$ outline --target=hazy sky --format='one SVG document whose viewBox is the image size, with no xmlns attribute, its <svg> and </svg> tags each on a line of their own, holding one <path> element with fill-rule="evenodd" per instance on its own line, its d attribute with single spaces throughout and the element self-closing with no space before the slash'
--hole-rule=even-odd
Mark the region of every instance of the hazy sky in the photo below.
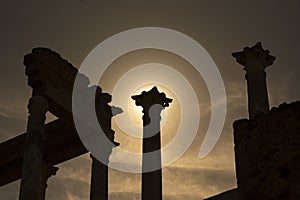
<svg viewBox="0 0 300 200">
<path fill-rule="evenodd" d="M 113 35 L 132 28 L 152 26 L 170 28 L 181 32 L 198 41 L 209 53 L 217 65 L 224 81 L 227 95 L 228 109 L 225 125 L 221 137 L 213 151 L 204 159 L 198 159 L 199 148 L 203 140 L 207 123 L 208 115 L 200 116 L 204 119 L 200 124 L 199 133 L 189 150 L 176 162 L 163 170 L 163 185 L 164 199 L 201 199 L 227 190 L 236 187 L 232 133 L 232 122 L 237 119 L 247 117 L 247 105 L 245 73 L 231 56 L 231 52 L 240 51 L 246 46 L 251 46 L 259 41 L 277 58 L 272 66 L 267 69 L 267 78 L 270 103 L 272 107 L 284 102 L 292 102 L 300 99 L 300 72 L 300 62 L 298 58 L 300 42 L 300 0 L 281 1 L 267 0 L 242 1 L 238 0 L 217 1 L 187 0 L 176 1 L 172 0 L 121 0 L 99 1 L 93 0 L 43 1 L 12 1 L 2 2 L 0 10 L 1 32 L 0 103 L 0 142 L 25 132 L 26 128 L 27 111 L 26 106 L 32 90 L 27 85 L 27 78 L 24 73 L 23 56 L 31 51 L 35 47 L 48 47 L 59 53 L 77 68 L 90 51 L 100 42 Z M 115 61 L 109 69 L 115 71 L 115 76 L 107 76 L 102 85 L 104 91 L 112 92 L 113 84 L 122 73 L 138 64 L 142 64 L 149 61 L 167 64 L 177 70 L 189 79 L 197 91 L 200 105 L 204 110 L 209 103 L 205 84 L 199 75 L 195 74 L 192 67 L 183 60 L 172 54 L 155 50 L 147 50 L 128 54 Z M 88 154 L 62 164 L 57 175 L 48 181 L 47 199 L 89 199 L 90 161 Z M 140 176 L 136 174 L 128 174 L 111 170 L 109 176 L 110 200 L 123 199 L 140 199 Z M 19 181 L 0 188 L 0 200 L 18 199 Z M 123 148 L 131 148 L 133 144 L 124 139 L 122 144 L 122 136 L 116 135 Z M 1 152 L 0 156 L 7 156 Z M 115 127 L 117 134 L 119 129 Z"/>
</svg>

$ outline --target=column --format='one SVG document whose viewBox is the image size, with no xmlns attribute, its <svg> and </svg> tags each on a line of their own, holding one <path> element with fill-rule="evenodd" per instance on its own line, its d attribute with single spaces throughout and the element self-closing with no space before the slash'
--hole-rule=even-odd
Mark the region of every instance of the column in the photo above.
<svg viewBox="0 0 300 200">
<path fill-rule="evenodd" d="M 44 196 L 44 190 L 42 182 L 44 178 L 43 171 L 43 153 L 44 143 L 46 139 L 45 129 L 44 124 L 46 119 L 45 115 L 48 109 L 48 102 L 46 98 L 42 96 L 33 96 L 30 100 L 28 105 L 29 113 L 27 128 L 27 133 L 24 147 L 24 151 L 22 167 L 21 183 L 19 200 L 42 200 Z"/>
<path fill-rule="evenodd" d="M 120 108 L 108 105 L 112 100 L 112 96 L 107 93 L 102 93 L 101 87 L 97 87 L 96 92 L 95 100 L 96 112 L 99 123 L 106 137 L 111 141 L 113 145 L 104 151 L 103 152 L 106 159 L 107 159 L 105 163 L 100 162 L 96 158 L 91 155 L 92 161 L 92 170 L 90 190 L 90 200 L 108 200 L 108 167 L 109 157 L 112 151 L 113 147 L 120 144 L 114 141 L 114 136 L 115 132 L 111 128 L 111 123 L 112 117 L 123 112 Z"/>
<path fill-rule="evenodd" d="M 246 76 L 245 77 L 247 81 L 248 99 L 248 106 L 249 118 L 252 119 L 261 114 L 267 114 L 269 111 L 269 105 L 266 78 L 265 67 L 272 65 L 276 57 L 270 55 L 269 51 L 263 49 L 261 43 L 259 42 L 251 48 L 247 47 L 241 52 L 232 53 L 232 55 L 236 60 L 239 64 L 243 65 L 246 72 Z"/>
<path fill-rule="evenodd" d="M 108 198 L 108 167 L 104 164 L 99 161 L 91 155 L 90 154 L 92 161 L 92 171 L 91 176 L 90 195 L 90 199 L 93 200 L 107 200 Z"/>
<path fill-rule="evenodd" d="M 161 160 L 161 140 L 160 129 L 161 111 L 171 103 L 173 99 L 166 98 L 166 94 L 158 92 L 157 87 L 153 87 L 150 91 L 147 92 L 143 91 L 141 95 L 132 96 L 132 98 L 135 102 L 137 106 L 142 106 L 144 115 L 143 116 L 143 143 L 142 178 L 142 200 L 162 200 L 162 183 Z M 153 152 L 152 156 L 145 156 L 145 154 Z M 151 171 L 147 170 L 152 168 L 153 167 L 157 170 Z"/>
</svg>

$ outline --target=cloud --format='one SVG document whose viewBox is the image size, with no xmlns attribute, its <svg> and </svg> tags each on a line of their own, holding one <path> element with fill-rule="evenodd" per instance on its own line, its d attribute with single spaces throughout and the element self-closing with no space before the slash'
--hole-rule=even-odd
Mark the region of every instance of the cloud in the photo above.
<svg viewBox="0 0 300 200">
<path fill-rule="evenodd" d="M 89 197 L 89 183 L 84 181 L 79 180 L 75 178 L 58 178 L 54 179 L 50 179 L 48 182 L 48 187 L 46 193 L 46 199 L 65 200 L 75 200 L 88 199 Z"/>
<path fill-rule="evenodd" d="M 20 180 L 16 181 L 7 185 L 0 187 L 0 199 L 3 200 L 17 200 L 19 199 L 18 194 L 19 196 L 19 192 Z"/>
<path fill-rule="evenodd" d="M 180 195 L 182 194 L 187 195 L 191 195 L 191 194 L 200 196 L 205 197 L 211 196 L 215 194 L 220 193 L 220 191 L 225 191 L 230 189 L 236 187 L 234 180 L 235 180 L 235 175 L 230 171 L 225 170 L 205 169 L 201 169 L 185 167 L 167 167 L 169 168 L 164 168 L 163 173 L 163 177 L 164 193 L 171 195 Z"/>
<path fill-rule="evenodd" d="M 235 81 L 230 81 L 226 82 L 227 105 L 227 118 L 229 117 L 231 121 L 234 118 L 238 118 L 247 116 L 247 103 L 248 105 L 247 98 L 247 87 L 245 82 Z"/>
<path fill-rule="evenodd" d="M 0 142 L 3 142 L 17 135 L 24 133 L 26 129 L 26 121 L 24 120 L 22 120 L 14 116 L 1 111 L 0 109 Z"/>
<path fill-rule="evenodd" d="M 164 199 L 202 199 L 202 197 L 208 197 L 230 189 L 236 187 L 235 182 L 235 176 L 233 172 L 229 170 L 224 170 L 209 168 L 192 168 L 188 166 L 182 167 L 171 166 L 163 169 L 163 187 Z M 61 165 L 61 168 L 59 172 L 56 176 L 49 179 L 47 194 L 48 199 L 88 199 L 89 195 L 90 172 L 88 156 L 85 155 Z M 109 200 L 121 199 L 124 200 L 140 199 L 141 185 L 141 174 L 133 174 L 121 172 L 116 170 L 110 169 L 109 172 Z"/>
<path fill-rule="evenodd" d="M 137 193 L 129 192 L 113 192 L 109 193 L 109 200 L 140 200 L 141 198 L 141 194 Z"/>
<path fill-rule="evenodd" d="M 300 99 L 300 88 L 298 83 L 300 70 L 299 68 L 295 67 L 295 70 L 288 70 L 283 73 L 277 74 L 271 74 L 267 79 L 269 84 L 268 85 L 269 96 L 270 102 L 270 104 L 273 108 L 273 106 L 277 107 L 279 105 L 284 102 L 292 102 Z"/>
<path fill-rule="evenodd" d="M 114 193 L 109 193 L 109 200 L 139 200 L 141 199 L 141 195 L 140 193 L 124 192 L 112 192 Z M 200 196 L 194 195 L 178 194 L 172 195 L 163 194 L 163 199 L 166 200 L 186 200 L 184 199 L 193 200 L 202 200 L 202 198 Z"/>
</svg>

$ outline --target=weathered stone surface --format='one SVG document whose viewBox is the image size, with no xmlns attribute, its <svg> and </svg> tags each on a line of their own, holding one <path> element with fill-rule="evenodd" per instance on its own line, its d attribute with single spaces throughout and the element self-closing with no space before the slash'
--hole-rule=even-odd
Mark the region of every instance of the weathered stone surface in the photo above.
<svg viewBox="0 0 300 200">
<path fill-rule="evenodd" d="M 264 71 L 266 67 L 272 65 L 276 57 L 271 55 L 269 50 L 263 50 L 261 42 L 257 42 L 253 47 L 246 47 L 242 50 L 244 51 L 232 53 L 232 57 L 236 58 L 237 62 L 245 67 L 244 70 L 253 72 L 260 71 Z"/>
<path fill-rule="evenodd" d="M 49 111 L 59 118 L 68 118 L 72 119 L 72 90 L 74 83 L 78 70 L 74 66 L 64 59 L 57 53 L 49 49 L 45 48 L 34 48 L 30 54 L 25 55 L 24 60 L 24 65 L 26 66 L 25 73 L 28 77 L 28 85 L 33 88 L 33 95 L 39 95 L 47 97 L 49 104 Z M 87 85 L 90 83 L 84 83 Z"/>
<path fill-rule="evenodd" d="M 28 133 L 26 137 L 24 148 L 24 153 L 22 167 L 22 177 L 20 191 L 20 200 L 32 200 L 30 199 L 42 200 L 43 198 L 44 190 L 42 182 L 44 178 L 43 173 L 43 153 L 45 141 L 47 137 L 45 133 L 44 123 L 46 118 L 45 114 L 46 114 L 48 107 L 48 102 L 46 98 L 42 96 L 33 96 L 30 100 L 28 105 L 29 113 L 27 129 Z"/>
<path fill-rule="evenodd" d="M 112 101 L 112 97 L 111 95 L 107 93 L 103 93 L 101 88 L 97 86 L 95 97 L 95 105 L 96 113 L 98 120 L 99 123 L 103 131 L 106 136 L 111 142 L 117 146 L 119 145 L 119 143 L 114 141 L 115 135 L 115 131 L 111 129 L 112 125 L 112 117 L 118 114 L 120 114 L 124 111 L 121 108 L 113 106 L 108 105 Z M 106 156 L 109 157 L 110 153 Z"/>
<path fill-rule="evenodd" d="M 273 108 L 269 114 L 260 116 L 250 120 L 244 119 L 234 122 L 234 137 L 236 164 L 237 180 L 239 195 L 239 199 L 244 200 L 256 199 L 259 200 L 278 199 L 291 200 L 300 199 L 299 187 L 300 183 L 300 102 L 295 102 L 290 104 L 283 103 L 277 108 Z"/>
</svg>

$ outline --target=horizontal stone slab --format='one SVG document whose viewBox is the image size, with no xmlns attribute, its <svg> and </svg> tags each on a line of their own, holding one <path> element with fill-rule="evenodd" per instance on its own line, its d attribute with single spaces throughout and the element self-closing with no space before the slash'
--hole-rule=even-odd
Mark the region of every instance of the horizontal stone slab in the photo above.
<svg viewBox="0 0 300 200">
<path fill-rule="evenodd" d="M 46 130 L 46 134 L 48 134 L 48 138 L 45 145 L 44 154 L 44 158 L 45 162 L 55 165 L 79 156 L 88 152 L 80 140 L 75 129 L 70 123 L 58 119 L 45 125 Z M 0 151 L 2 155 L 0 158 L 0 186 L 7 184 L 19 179 L 21 176 L 21 171 L 23 155 L 23 150 L 25 142 L 26 137 L 26 133 L 24 133 L 7 141 L 0 144 Z"/>
</svg>

